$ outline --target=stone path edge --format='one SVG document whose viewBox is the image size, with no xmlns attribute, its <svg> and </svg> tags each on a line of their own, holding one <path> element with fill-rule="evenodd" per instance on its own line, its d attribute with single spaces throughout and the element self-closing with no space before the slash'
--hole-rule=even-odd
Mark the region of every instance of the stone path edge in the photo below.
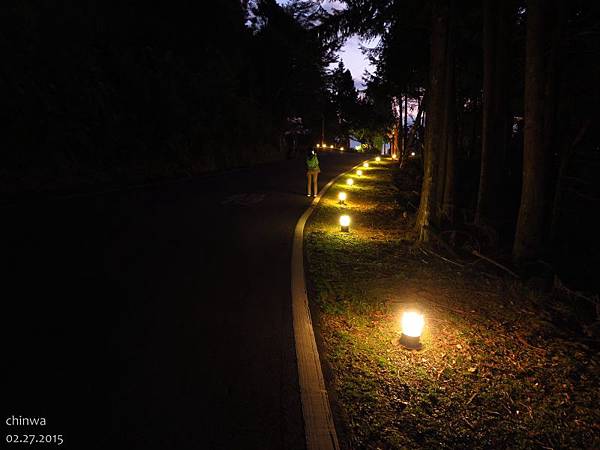
<svg viewBox="0 0 600 450">
<path fill-rule="evenodd" d="M 291 263 L 291 287 L 293 322 L 302 409 L 307 450 L 340 450 L 339 444 L 331 411 L 328 395 L 326 390 L 310 313 L 305 278 L 303 250 L 304 226 L 318 205 L 321 199 L 334 183 L 342 177 L 360 167 L 361 163 L 335 177 L 324 186 L 298 221 L 294 230 Z"/>
</svg>

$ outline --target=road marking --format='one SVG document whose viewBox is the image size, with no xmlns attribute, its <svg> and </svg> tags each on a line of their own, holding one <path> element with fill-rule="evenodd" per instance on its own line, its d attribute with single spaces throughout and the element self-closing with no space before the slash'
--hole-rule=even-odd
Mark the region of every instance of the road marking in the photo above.
<svg viewBox="0 0 600 450">
<path fill-rule="evenodd" d="M 293 240 L 291 266 L 291 287 L 294 331 L 299 381 L 307 450 L 339 450 L 339 445 L 323 376 L 311 318 L 307 295 L 303 259 L 303 235 L 306 222 L 315 209 L 321 198 L 338 179 L 359 167 L 362 163 L 339 175 L 324 186 L 296 224 Z"/>
<path fill-rule="evenodd" d="M 253 194 L 244 193 L 239 194 L 235 194 L 228 197 L 221 201 L 221 205 L 233 204 L 231 205 L 250 206 L 256 204 L 264 200 L 265 194 L 251 193 Z"/>
</svg>

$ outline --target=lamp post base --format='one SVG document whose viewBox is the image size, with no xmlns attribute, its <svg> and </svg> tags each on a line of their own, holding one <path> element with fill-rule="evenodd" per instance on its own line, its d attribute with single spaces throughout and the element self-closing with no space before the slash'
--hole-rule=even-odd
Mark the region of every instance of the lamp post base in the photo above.
<svg viewBox="0 0 600 450">
<path fill-rule="evenodd" d="M 344 232 L 349 232 L 349 226 L 341 226 L 341 231 Z"/>
<path fill-rule="evenodd" d="M 408 336 L 404 334 L 402 334 L 399 340 L 399 344 L 403 345 L 405 347 L 410 349 L 414 349 L 418 350 L 422 348 L 422 344 L 420 342 L 420 337 Z"/>
</svg>

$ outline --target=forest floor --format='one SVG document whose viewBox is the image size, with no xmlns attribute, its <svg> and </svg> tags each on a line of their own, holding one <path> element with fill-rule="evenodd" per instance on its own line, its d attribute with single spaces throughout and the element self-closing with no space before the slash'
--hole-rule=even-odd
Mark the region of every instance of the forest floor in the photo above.
<svg viewBox="0 0 600 450">
<path fill-rule="evenodd" d="M 479 258 L 457 260 L 442 248 L 415 245 L 413 236 L 414 214 L 404 214 L 397 200 L 402 197 L 402 173 L 389 160 L 371 164 L 362 177 L 353 175 L 355 186 L 347 186 L 343 176 L 321 201 L 305 232 L 306 258 L 309 294 L 326 379 L 342 446 L 351 449 L 511 448 L 570 449 L 600 448 L 600 341 L 594 331 L 598 323 L 586 299 L 535 290 Z M 409 350 L 397 344 L 401 311 L 417 306 L 425 315 L 421 350 Z M 349 234 L 340 232 L 338 219 L 342 211 L 352 217 Z M 339 190 L 349 193 L 346 207 L 336 203 Z"/>
</svg>

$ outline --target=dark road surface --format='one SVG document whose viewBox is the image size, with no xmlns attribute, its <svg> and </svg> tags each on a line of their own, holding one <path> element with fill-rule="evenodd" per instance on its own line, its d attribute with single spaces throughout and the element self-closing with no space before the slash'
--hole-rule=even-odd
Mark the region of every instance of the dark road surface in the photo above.
<svg viewBox="0 0 600 450">
<path fill-rule="evenodd" d="M 92 449 L 304 449 L 304 438 L 293 335 L 290 292 L 290 255 L 294 224 L 308 205 L 303 160 L 293 160 L 221 175 L 126 192 L 0 206 L 2 264 L 2 395 L 0 400 L 3 434 L 64 434 L 63 448 Z M 361 158 L 350 155 L 322 155 L 320 188 L 334 176 L 356 164 Z M 4 421 L 11 416 L 47 418 L 46 427 L 8 427 Z M 56 448 L 46 443 L 28 448 Z"/>
</svg>

